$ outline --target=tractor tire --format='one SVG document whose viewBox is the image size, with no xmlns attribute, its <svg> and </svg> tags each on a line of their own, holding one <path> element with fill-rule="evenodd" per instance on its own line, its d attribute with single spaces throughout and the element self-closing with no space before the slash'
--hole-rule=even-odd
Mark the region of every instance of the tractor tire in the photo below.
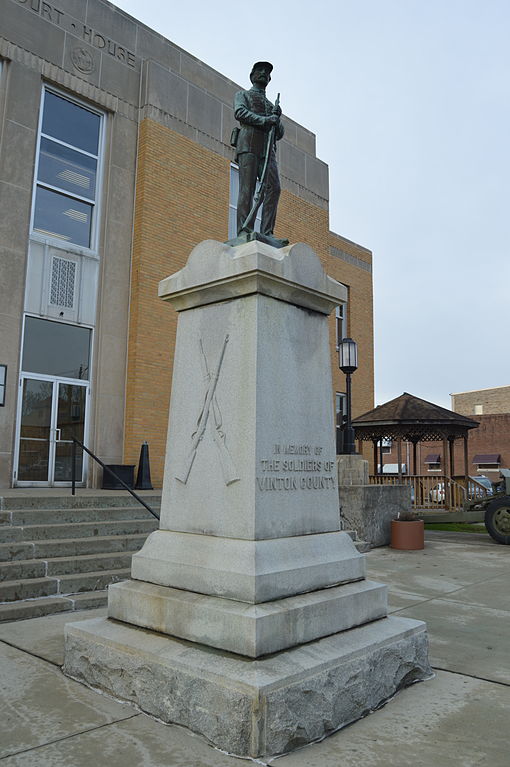
<svg viewBox="0 0 510 767">
<path fill-rule="evenodd" d="M 504 544 L 510 544 L 510 496 L 503 496 L 505 497 L 493 500 L 488 506 L 486 511 L 484 520 L 487 531 L 492 538 L 499 543 Z"/>
</svg>

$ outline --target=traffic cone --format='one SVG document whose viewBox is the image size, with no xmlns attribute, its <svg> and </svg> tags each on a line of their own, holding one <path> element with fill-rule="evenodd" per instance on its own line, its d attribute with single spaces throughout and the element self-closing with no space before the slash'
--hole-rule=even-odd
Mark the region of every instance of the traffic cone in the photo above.
<svg viewBox="0 0 510 767">
<path fill-rule="evenodd" d="M 149 455 L 149 447 L 146 441 L 142 444 L 141 448 L 135 489 L 142 490 L 152 490 L 153 488 L 151 481 Z"/>
</svg>

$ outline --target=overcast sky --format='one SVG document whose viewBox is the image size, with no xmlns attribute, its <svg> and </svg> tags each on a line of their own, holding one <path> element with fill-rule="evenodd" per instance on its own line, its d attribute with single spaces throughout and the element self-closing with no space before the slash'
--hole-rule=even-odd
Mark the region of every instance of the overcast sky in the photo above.
<svg viewBox="0 0 510 767">
<path fill-rule="evenodd" d="M 248 87 L 250 68 L 255 60 L 267 59 L 275 65 L 268 93 L 272 101 L 279 90 L 284 113 L 317 134 L 317 155 L 330 166 L 330 229 L 373 250 L 374 257 L 376 404 L 380 404 L 406 391 L 449 408 L 449 393 L 510 384 L 510 98 L 510 0 L 317 0 L 307 3 L 291 0 L 264 3 L 199 0 L 187 3 L 164 0 L 117 0 L 115 4 L 236 82 Z"/>
</svg>

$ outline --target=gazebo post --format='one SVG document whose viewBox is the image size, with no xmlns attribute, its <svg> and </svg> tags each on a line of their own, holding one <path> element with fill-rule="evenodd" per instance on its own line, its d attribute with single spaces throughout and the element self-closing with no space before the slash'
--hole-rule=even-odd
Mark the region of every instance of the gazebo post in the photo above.
<svg viewBox="0 0 510 767">
<path fill-rule="evenodd" d="M 455 474 L 455 465 L 454 461 L 455 451 L 455 440 L 454 436 L 449 438 L 450 446 L 450 475 L 453 481 L 454 480 Z M 451 506 L 454 502 L 455 497 L 453 485 L 451 488 L 450 502 Z"/>
<path fill-rule="evenodd" d="M 455 476 L 455 460 L 454 462 L 455 454 L 455 441 L 453 437 L 449 437 L 450 447 L 450 475 L 453 479 Z"/>
<path fill-rule="evenodd" d="M 399 483 L 401 483 L 402 479 L 402 441 L 400 435 L 397 440 L 397 449 L 398 471 L 398 475 Z"/>
<path fill-rule="evenodd" d="M 418 475 L 417 468 L 417 442 L 414 438 L 412 442 L 413 448 L 413 472 L 415 476 Z"/>
<path fill-rule="evenodd" d="M 378 454 L 377 441 L 375 438 L 374 440 L 372 440 L 373 445 L 373 449 L 374 471 L 374 475 L 378 475 L 379 474 L 378 469 Z"/>
<path fill-rule="evenodd" d="M 466 433 L 463 438 L 464 446 L 464 473 L 466 492 L 468 489 L 469 484 L 468 475 L 469 470 L 468 457 L 468 434 Z"/>
<path fill-rule="evenodd" d="M 449 440 L 445 435 L 443 438 L 443 461 L 445 477 L 444 486 L 445 504 L 445 508 L 449 509 L 451 504 L 450 501 L 450 484 L 448 480 L 450 479 L 450 465 L 449 444 Z"/>
</svg>

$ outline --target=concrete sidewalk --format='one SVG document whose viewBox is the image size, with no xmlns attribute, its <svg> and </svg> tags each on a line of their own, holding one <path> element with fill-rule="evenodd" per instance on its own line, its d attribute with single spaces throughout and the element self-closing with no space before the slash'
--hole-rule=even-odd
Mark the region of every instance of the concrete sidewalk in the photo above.
<svg viewBox="0 0 510 767">
<path fill-rule="evenodd" d="M 385 547 L 367 553 L 368 577 L 388 583 L 390 612 L 428 622 L 431 661 L 436 677 L 400 692 L 380 710 L 316 744 L 272 761 L 279 767 L 467 767 L 509 767 L 508 722 L 510 718 L 510 547 L 495 544 L 487 535 L 428 533 L 424 552 L 398 552 Z M 64 614 L 0 625 L 0 676 L 3 696 L 0 711 L 0 760 L 5 767 L 195 767 L 237 767 L 250 762 L 221 753 L 185 729 L 156 722 L 130 706 L 93 691 L 63 676 L 59 667 L 63 660 L 63 624 L 104 614 L 105 609 Z"/>
</svg>

